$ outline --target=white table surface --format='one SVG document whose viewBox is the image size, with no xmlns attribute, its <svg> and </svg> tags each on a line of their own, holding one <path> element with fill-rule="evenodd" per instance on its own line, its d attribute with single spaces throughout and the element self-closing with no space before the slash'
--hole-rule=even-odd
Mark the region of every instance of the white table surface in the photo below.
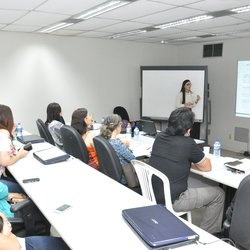
<svg viewBox="0 0 250 250">
<path fill-rule="evenodd" d="M 208 156 L 211 160 L 212 166 L 212 170 L 208 172 L 203 172 L 198 170 L 192 169 L 190 171 L 194 173 L 202 176 L 205 178 L 212 180 L 230 187 L 236 188 L 237 189 L 239 185 L 243 178 L 249 174 L 250 173 L 244 173 L 246 174 L 240 173 L 232 173 L 232 172 L 227 170 L 227 169 L 224 165 L 225 162 L 237 160 L 235 158 L 229 157 L 216 157 L 211 154 Z"/>
<path fill-rule="evenodd" d="M 31 151 L 28 156 L 8 168 L 27 193 L 69 246 L 74 250 L 91 249 L 147 249 L 146 245 L 139 238 L 124 221 L 121 214 L 122 209 L 142 206 L 151 205 L 150 201 L 85 164 L 76 159 L 71 158 L 65 162 L 49 165 L 44 165 L 34 159 Z M 177 249 L 236 249 L 221 241 L 207 245 L 193 245 L 185 246 Z M 185 222 L 197 232 L 200 236 L 200 241 L 205 242 L 211 242 L 218 239 L 208 233 L 189 223 Z M 61 214 L 56 213 L 54 209 L 66 203 L 72 206 L 72 208 Z M 33 144 L 33 151 L 38 150 L 52 146 L 46 143 L 40 143 L 38 144 Z M 40 178 L 39 182 L 23 184 L 22 180 L 28 178 L 33 178 L 36 177 Z"/>
</svg>

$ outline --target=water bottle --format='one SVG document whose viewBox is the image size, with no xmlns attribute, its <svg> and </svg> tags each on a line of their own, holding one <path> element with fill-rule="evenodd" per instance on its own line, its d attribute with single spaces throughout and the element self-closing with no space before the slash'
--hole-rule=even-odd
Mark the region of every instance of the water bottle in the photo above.
<svg viewBox="0 0 250 250">
<path fill-rule="evenodd" d="M 134 135 L 135 139 L 137 139 L 138 141 L 139 137 L 139 131 L 138 127 L 135 127 L 134 131 Z"/>
<path fill-rule="evenodd" d="M 20 122 L 19 124 L 18 122 L 16 129 L 16 136 L 18 137 L 22 137 L 22 133 L 23 129 Z"/>
<path fill-rule="evenodd" d="M 129 134 L 131 133 L 131 126 L 129 122 L 128 122 L 126 130 L 126 133 Z"/>
<path fill-rule="evenodd" d="M 213 155 L 217 157 L 220 157 L 221 153 L 221 144 L 219 140 L 217 139 L 214 144 L 213 151 Z"/>
</svg>

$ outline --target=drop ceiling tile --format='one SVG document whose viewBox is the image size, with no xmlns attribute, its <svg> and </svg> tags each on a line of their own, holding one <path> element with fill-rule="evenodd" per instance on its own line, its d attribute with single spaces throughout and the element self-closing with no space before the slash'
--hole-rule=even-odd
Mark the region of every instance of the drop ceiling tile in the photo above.
<svg viewBox="0 0 250 250">
<path fill-rule="evenodd" d="M 117 20 L 107 19 L 93 18 L 85 21 L 83 21 L 69 27 L 69 29 L 87 30 L 93 30 L 102 28 L 107 26 L 117 24 L 122 22 Z"/>
<path fill-rule="evenodd" d="M 10 31 L 25 32 L 33 32 L 38 30 L 42 27 L 38 26 L 32 26 L 16 25 L 9 25 L 7 26 L 1 30 Z"/>
<path fill-rule="evenodd" d="M 166 23 L 185 18 L 194 16 L 201 15 L 205 13 L 204 11 L 196 10 L 187 8 L 179 7 L 181 8 L 176 8 L 154 14 L 139 18 L 134 19 L 134 21 L 136 21 L 144 23 L 148 23 L 153 24 L 153 25 Z"/>
<path fill-rule="evenodd" d="M 48 12 L 59 13 L 63 14 L 72 15 L 77 14 L 91 8 L 104 2 L 106 1 L 104 0 L 50 0 L 48 1 L 47 1 L 36 10 L 38 10 Z"/>
<path fill-rule="evenodd" d="M 84 32 L 84 33 L 77 35 L 79 36 L 90 37 L 94 38 L 94 37 L 98 38 L 102 37 L 103 38 L 107 38 L 113 34 L 111 33 L 102 32 L 94 31 L 87 31 L 89 32 Z"/>
<path fill-rule="evenodd" d="M 116 33 L 120 33 L 129 31 L 139 29 L 145 28 L 145 24 L 143 24 L 135 22 L 126 21 L 124 22 L 123 22 L 113 25 L 103 28 L 97 29 L 100 31 L 111 32 Z"/>
<path fill-rule="evenodd" d="M 114 11 L 103 14 L 99 17 L 104 17 L 109 18 L 123 20 L 129 20 L 144 16 L 149 14 L 156 13 L 169 9 L 173 8 L 173 6 L 169 6 L 165 4 L 154 2 L 150 2 L 145 0 L 141 0 L 132 3 L 120 8 L 115 9 Z"/>
<path fill-rule="evenodd" d="M 218 11 L 222 10 L 231 9 L 240 6 L 242 6 L 250 4 L 250 1 L 248 0 L 210 0 L 206 0 L 204 1 L 200 1 L 196 3 L 188 5 L 190 7 L 198 9 L 203 10 L 210 12 L 213 11 Z"/>
<path fill-rule="evenodd" d="M 0 0 L 0 9 L 5 9 L 22 10 L 31 10 L 35 8 L 44 2 L 46 1 L 44 0 L 10 0 Z"/>
<path fill-rule="evenodd" d="M 8 24 L 13 22 L 18 19 L 24 16 L 24 15 L 28 13 L 27 11 L 19 10 L 4 10 L 0 9 L 0 23 L 4 24 Z"/>
<path fill-rule="evenodd" d="M 30 25 L 30 24 L 39 26 L 43 26 L 52 25 L 57 22 L 61 21 L 69 17 L 70 16 L 63 15 L 46 13 L 42 12 L 32 12 L 28 14 L 21 19 L 16 22 L 15 23 L 15 24 L 24 25 Z"/>
<path fill-rule="evenodd" d="M 192 23 L 184 25 L 178 26 L 181 28 L 191 30 L 199 30 L 206 29 L 208 28 L 217 26 L 217 27 L 221 26 L 232 25 L 239 23 L 242 23 L 242 20 L 236 19 L 229 16 L 222 16 L 224 17 L 220 17 L 211 19 L 208 20 L 195 23 Z"/>
</svg>

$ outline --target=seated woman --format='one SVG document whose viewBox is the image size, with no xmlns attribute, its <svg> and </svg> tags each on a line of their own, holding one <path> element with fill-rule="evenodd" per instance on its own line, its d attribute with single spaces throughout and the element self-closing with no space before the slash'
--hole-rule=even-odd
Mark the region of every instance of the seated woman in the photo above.
<svg viewBox="0 0 250 250">
<path fill-rule="evenodd" d="M 82 137 L 86 145 L 87 149 L 89 153 L 89 160 L 88 165 L 98 170 L 99 168 L 98 160 L 94 146 L 93 139 L 94 135 L 95 134 L 91 133 L 89 128 L 91 127 L 93 122 L 92 117 L 85 108 L 79 108 L 73 112 L 71 122 L 71 126 L 77 130 L 78 132 Z"/>
<path fill-rule="evenodd" d="M 15 130 L 15 126 L 11 109 L 8 106 L 0 104 L 0 177 L 0 181 L 8 186 L 9 192 L 13 192 L 22 193 L 23 191 L 19 185 L 18 185 L 14 179 L 6 169 L 6 167 L 15 163 L 19 160 L 26 156 L 29 152 L 21 148 L 21 149 L 17 151 L 13 143 L 13 134 L 12 134 Z"/>
<path fill-rule="evenodd" d="M 57 103 L 53 102 L 55 103 L 50 103 L 47 107 L 47 119 L 45 123 L 48 127 L 49 131 L 51 134 L 57 146 L 58 146 L 61 148 L 63 147 L 62 138 L 61 139 L 60 129 L 65 123 L 64 119 L 62 115 L 62 111 L 61 106 Z"/>
<path fill-rule="evenodd" d="M 101 135 L 108 140 L 113 147 L 119 159 L 122 166 L 124 166 L 128 164 L 131 160 L 135 159 L 135 157 L 132 152 L 128 147 L 129 145 L 128 141 L 123 141 L 117 137 L 120 133 L 122 128 L 121 126 L 122 124 L 120 115 L 114 114 L 105 118 L 103 125 L 101 128 Z M 122 180 L 122 184 L 126 184 L 126 181 L 124 177 Z"/>
<path fill-rule="evenodd" d="M 62 115 L 62 111 L 61 107 L 58 103 L 52 102 L 54 103 L 50 103 L 47 107 L 47 119 L 45 123 L 46 125 L 50 125 L 48 124 L 50 123 L 54 120 L 58 121 L 64 124 L 65 124 L 65 123 L 64 119 Z"/>
<path fill-rule="evenodd" d="M 44 236 L 34 236 L 22 238 L 17 237 L 12 233 L 12 229 L 11 225 L 6 217 L 3 213 L 0 213 L 0 250 L 26 250 L 35 250 L 41 249 L 52 250 L 56 249 L 65 250 L 70 250 L 70 249 L 61 238 L 56 237 Z"/>
</svg>

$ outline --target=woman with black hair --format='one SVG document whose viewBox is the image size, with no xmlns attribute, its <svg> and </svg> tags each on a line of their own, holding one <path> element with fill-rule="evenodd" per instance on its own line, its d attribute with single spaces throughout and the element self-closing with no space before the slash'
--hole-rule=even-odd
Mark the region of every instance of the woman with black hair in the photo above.
<svg viewBox="0 0 250 250">
<path fill-rule="evenodd" d="M 183 107 L 187 107 L 191 109 L 197 105 L 200 99 L 200 96 L 195 94 L 191 89 L 191 85 L 192 85 L 190 80 L 187 79 L 183 81 L 180 93 L 178 94 L 176 102 L 176 107 L 178 108 Z"/>
<path fill-rule="evenodd" d="M 82 137 L 86 145 L 87 149 L 89 153 L 89 160 L 88 165 L 96 169 L 99 169 L 99 165 L 93 141 L 94 134 L 90 132 L 90 128 L 93 124 L 93 121 L 92 116 L 88 111 L 87 109 L 83 108 L 79 108 L 73 112 L 71 122 L 71 126 L 77 130 L 78 132 Z"/>
<path fill-rule="evenodd" d="M 47 107 L 47 119 L 45 123 L 47 126 L 54 120 L 61 122 L 62 124 L 66 124 L 65 123 L 64 119 L 62 115 L 62 111 L 61 107 L 58 103 L 54 102 L 52 103 L 50 103 Z"/>
</svg>

